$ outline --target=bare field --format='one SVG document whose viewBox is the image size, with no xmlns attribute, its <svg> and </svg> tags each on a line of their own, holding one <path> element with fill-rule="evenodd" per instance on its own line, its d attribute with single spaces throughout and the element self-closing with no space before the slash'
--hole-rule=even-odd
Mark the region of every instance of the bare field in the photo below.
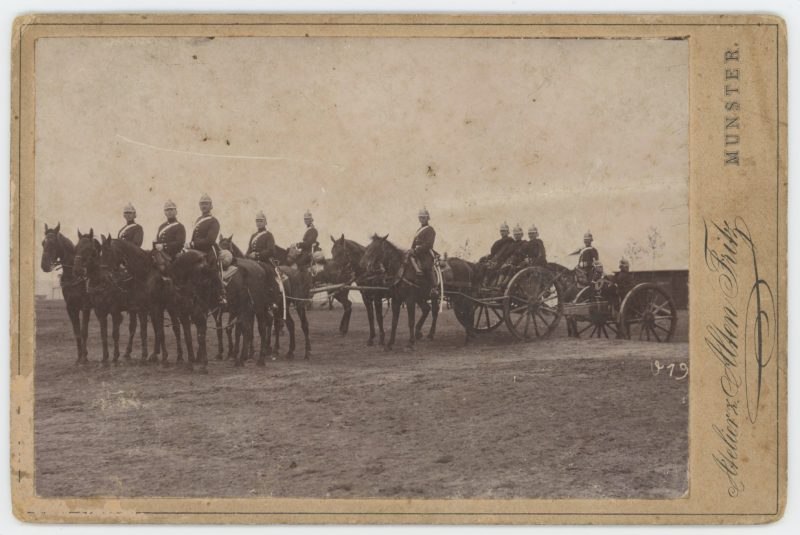
<svg viewBox="0 0 800 535">
<path fill-rule="evenodd" d="M 571 340 L 562 332 L 550 340 L 526 344 L 516 343 L 503 327 L 466 347 L 452 311 L 442 311 L 436 340 L 419 342 L 416 352 L 383 352 L 380 347 L 366 347 L 366 313 L 356 304 L 347 338 L 336 333 L 342 309 L 309 311 L 313 352 L 311 361 L 278 359 L 261 368 L 249 360 L 245 368 L 234 368 L 229 361 L 210 361 L 208 375 L 193 374 L 180 367 L 122 365 L 103 369 L 96 320 L 91 320 L 89 365 L 75 366 L 75 345 L 62 301 L 37 302 L 35 402 L 35 486 L 41 496 L 395 497 L 412 498 L 678 498 L 687 491 L 688 436 L 688 378 L 679 380 L 663 370 L 655 376 L 652 363 L 689 363 L 684 310 L 676 342 L 665 344 L 610 340 Z M 407 337 L 405 313 L 401 315 L 398 343 L 401 349 Z M 210 355 L 216 354 L 216 339 L 210 336 Z M 127 342 L 127 317 L 120 338 Z M 134 361 L 140 354 L 135 341 Z"/>
</svg>

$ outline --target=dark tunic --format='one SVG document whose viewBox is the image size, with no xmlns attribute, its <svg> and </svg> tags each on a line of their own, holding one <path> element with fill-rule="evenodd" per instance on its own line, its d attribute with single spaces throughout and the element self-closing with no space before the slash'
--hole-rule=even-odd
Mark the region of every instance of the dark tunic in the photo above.
<svg viewBox="0 0 800 535">
<path fill-rule="evenodd" d="M 617 289 L 620 299 L 624 298 L 633 287 L 635 283 L 633 273 L 620 271 L 613 275 L 612 280 Z"/>
<path fill-rule="evenodd" d="M 213 215 L 201 216 L 197 219 L 192 233 L 191 246 L 193 249 L 208 253 L 215 251 L 215 247 L 220 228 L 218 220 Z"/>
<path fill-rule="evenodd" d="M 184 246 L 186 237 L 186 232 L 184 226 L 176 220 L 167 220 L 159 226 L 154 244 L 164 244 L 164 250 L 168 255 L 173 256 L 181 252 Z"/>
<path fill-rule="evenodd" d="M 317 244 L 318 235 L 318 231 L 313 225 L 308 227 L 305 232 L 301 242 L 297 245 L 301 250 L 306 253 L 310 253 L 314 250 L 314 246 Z"/>
<path fill-rule="evenodd" d="M 422 268 L 426 270 L 432 269 L 434 261 L 433 252 L 433 247 L 435 242 L 436 232 L 430 225 L 426 225 L 419 228 L 414 237 L 412 244 L 412 253 L 419 262 Z"/>
<path fill-rule="evenodd" d="M 142 246 L 144 236 L 142 227 L 137 223 L 130 224 L 127 224 L 123 227 L 122 227 L 118 233 L 118 239 L 129 241 L 140 247 Z"/>
<path fill-rule="evenodd" d="M 593 270 L 594 264 L 599 258 L 599 254 L 597 250 L 593 246 L 589 246 L 581 249 L 579 254 L 578 263 L 578 267 L 587 271 Z"/>
<path fill-rule="evenodd" d="M 507 237 L 502 237 L 496 241 L 495 241 L 490 250 L 489 259 L 494 260 L 503 248 L 510 244 L 514 242 L 513 238 L 509 236 L 505 236 Z"/>
<path fill-rule="evenodd" d="M 245 256 L 266 262 L 272 257 L 275 249 L 275 243 L 274 238 L 271 232 L 265 229 L 265 230 L 256 232 L 251 235 L 248 248 Z"/>
<path fill-rule="evenodd" d="M 545 248 L 542 241 L 537 238 L 525 242 L 520 247 L 517 252 L 518 261 L 529 261 L 535 265 L 546 265 L 546 255 Z"/>
</svg>

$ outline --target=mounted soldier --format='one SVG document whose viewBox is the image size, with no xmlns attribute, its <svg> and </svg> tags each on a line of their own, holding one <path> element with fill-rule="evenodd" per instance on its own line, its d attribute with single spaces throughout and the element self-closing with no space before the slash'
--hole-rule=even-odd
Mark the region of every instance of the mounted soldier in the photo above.
<svg viewBox="0 0 800 535">
<path fill-rule="evenodd" d="M 429 225 L 430 215 L 427 209 L 423 207 L 418 214 L 418 219 L 421 226 L 416 232 L 413 239 L 411 248 L 407 254 L 411 264 L 416 272 L 417 277 L 427 276 L 432 288 L 431 293 L 436 292 L 437 280 L 433 269 L 435 258 L 435 253 L 433 249 L 435 241 L 436 233 L 432 226 Z"/>
<path fill-rule="evenodd" d="M 301 270 L 307 270 L 311 264 L 313 259 L 312 254 L 319 247 L 318 240 L 318 232 L 313 223 L 313 217 L 310 211 L 306 211 L 304 215 L 304 221 L 306 228 L 302 240 L 296 244 L 297 248 L 301 251 L 300 255 L 296 258 L 296 265 Z"/>
<path fill-rule="evenodd" d="M 575 272 L 576 274 L 576 281 L 580 286 L 584 286 L 593 280 L 594 263 L 599 261 L 599 254 L 596 248 L 592 246 L 593 240 L 592 232 L 587 232 L 584 236 L 584 247 L 580 248 L 572 253 L 572 255 L 578 255 L 578 260 Z"/>
<path fill-rule="evenodd" d="M 125 226 L 120 229 L 118 233 L 118 239 L 129 241 L 140 247 L 142 246 L 144 234 L 142 226 L 135 222 L 136 215 L 136 211 L 132 204 L 128 203 L 123 210 L 123 216 L 126 222 Z"/>
<path fill-rule="evenodd" d="M 153 243 L 153 248 L 162 252 L 168 257 L 170 261 L 174 259 L 177 254 L 180 253 L 184 246 L 186 237 L 186 232 L 184 227 L 177 219 L 177 208 L 174 202 L 168 200 L 164 206 L 164 213 L 167 219 L 159 226 L 156 237 Z"/>
<path fill-rule="evenodd" d="M 273 235 L 267 228 L 267 220 L 263 211 L 259 211 L 256 215 L 256 221 L 257 231 L 251 235 L 247 251 L 245 255 L 248 258 L 259 261 L 272 263 L 273 255 L 275 248 L 275 243 Z"/>
<path fill-rule="evenodd" d="M 216 242 L 220 229 L 220 225 L 218 221 L 211 213 L 213 206 L 211 198 L 207 194 L 203 194 L 200 199 L 199 204 L 201 214 L 196 220 L 189 245 L 189 249 L 196 250 L 205 253 L 207 263 L 214 268 L 214 272 L 218 275 L 219 288 L 222 289 L 222 295 L 221 302 L 225 304 L 224 289 L 222 282 L 222 269 L 219 259 L 219 249 Z"/>
</svg>

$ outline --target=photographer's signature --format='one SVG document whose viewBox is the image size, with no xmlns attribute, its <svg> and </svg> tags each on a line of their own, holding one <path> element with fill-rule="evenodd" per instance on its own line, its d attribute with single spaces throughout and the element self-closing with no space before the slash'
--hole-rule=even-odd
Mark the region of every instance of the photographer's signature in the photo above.
<svg viewBox="0 0 800 535">
<path fill-rule="evenodd" d="M 707 269 L 716 276 L 721 299 L 719 311 L 706 325 L 705 346 L 722 366 L 719 382 L 724 398 L 723 414 L 720 421 L 711 426 L 719 441 L 711 458 L 728 478 L 728 496 L 737 497 L 744 489 L 741 473 L 741 428 L 744 418 L 752 424 L 757 421 L 764 381 L 763 371 L 770 363 L 774 351 L 776 320 L 775 304 L 770 284 L 760 276 L 757 251 L 749 227 L 742 218 L 736 217 L 730 222 L 724 219 L 720 222 L 705 220 L 704 258 Z"/>
</svg>

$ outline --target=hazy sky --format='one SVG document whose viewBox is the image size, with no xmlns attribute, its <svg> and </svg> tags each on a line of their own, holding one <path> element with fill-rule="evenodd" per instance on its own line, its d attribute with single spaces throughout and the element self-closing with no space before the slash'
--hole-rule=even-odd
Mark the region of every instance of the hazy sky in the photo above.
<svg viewBox="0 0 800 535">
<path fill-rule="evenodd" d="M 129 200 L 136 206 L 148 246 L 162 218 L 165 199 L 173 199 L 189 232 L 198 213 L 197 200 L 206 191 L 212 198 L 223 230 L 243 247 L 254 228 L 254 214 L 262 208 L 279 245 L 301 239 L 305 209 L 312 210 L 326 251 L 333 233 L 365 243 L 373 232 L 388 234 L 399 245 L 408 246 L 417 227 L 417 209 L 427 205 L 437 232 L 437 251 L 454 253 L 468 241 L 472 260 L 487 252 L 502 222 L 537 225 L 551 259 L 571 266 L 575 258 L 564 256 L 582 244 L 583 233 L 590 228 L 605 265 L 614 268 L 629 242 L 646 244 L 649 227 L 657 228 L 665 245 L 656 260 L 635 260 L 631 269 L 688 268 L 688 47 L 685 41 L 641 40 L 315 38 L 47 38 L 36 41 L 36 188 L 37 228 L 58 222 L 73 240 L 77 230 L 115 233 L 123 225 L 122 208 Z M 55 279 L 39 275 L 39 292 Z"/>
</svg>

